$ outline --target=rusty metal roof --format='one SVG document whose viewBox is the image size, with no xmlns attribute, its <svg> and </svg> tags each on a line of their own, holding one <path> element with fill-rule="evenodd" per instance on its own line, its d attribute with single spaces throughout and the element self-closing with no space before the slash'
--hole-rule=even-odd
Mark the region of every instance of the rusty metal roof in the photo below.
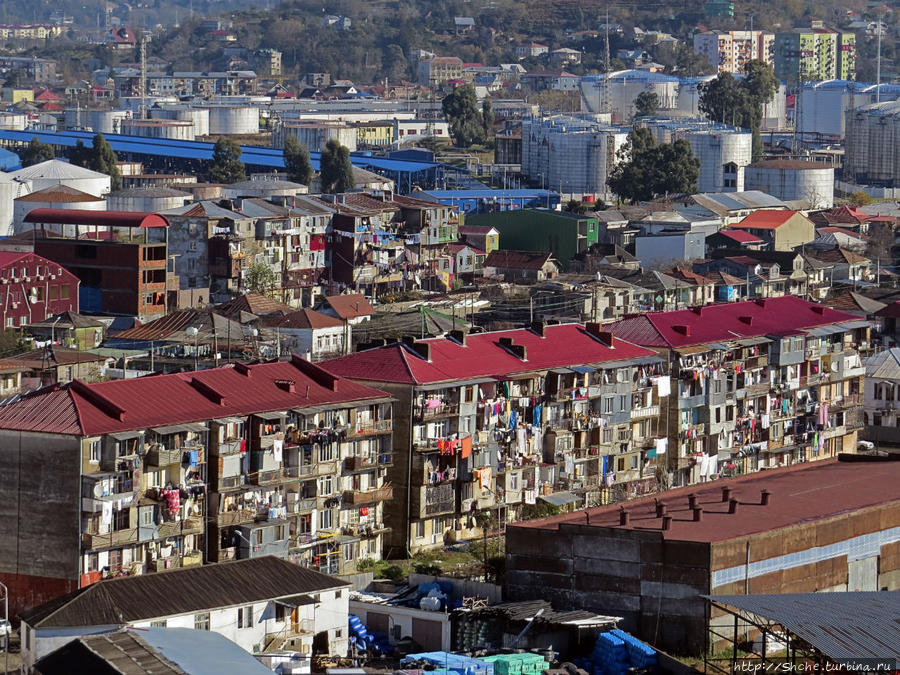
<svg viewBox="0 0 900 675">
<path fill-rule="evenodd" d="M 779 624 L 833 661 L 852 662 L 873 659 L 900 659 L 900 591 L 883 592 L 841 592 L 703 596 L 715 603 L 733 608 Z"/>
</svg>

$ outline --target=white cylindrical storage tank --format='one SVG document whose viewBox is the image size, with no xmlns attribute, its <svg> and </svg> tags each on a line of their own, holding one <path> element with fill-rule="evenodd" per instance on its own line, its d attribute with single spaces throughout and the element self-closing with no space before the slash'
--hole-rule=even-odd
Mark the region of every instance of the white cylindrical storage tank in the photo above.
<svg viewBox="0 0 900 675">
<path fill-rule="evenodd" d="M 108 175 L 73 165 L 67 162 L 54 159 L 20 169 L 9 174 L 15 178 L 30 182 L 32 190 L 36 191 L 59 185 L 70 187 L 95 196 L 102 196 L 110 192 L 110 179 Z"/>
<path fill-rule="evenodd" d="M 357 150 L 357 135 L 356 128 L 338 122 L 316 121 L 306 121 L 302 122 L 287 122 L 281 125 L 273 134 L 273 147 L 283 148 L 285 140 L 288 136 L 293 136 L 303 145 L 313 152 L 323 150 L 329 140 L 335 139 L 352 152 Z"/>
<path fill-rule="evenodd" d="M 108 208 L 112 211 L 141 212 L 157 212 L 182 206 L 191 199 L 191 193 L 163 186 L 159 187 L 133 188 L 111 192 L 108 196 Z"/>
<path fill-rule="evenodd" d="M 25 130 L 28 118 L 26 114 L 5 112 L 0 112 L 0 129 L 4 130 L 21 131 Z"/>
<path fill-rule="evenodd" d="M 7 236 L 13 233 L 14 207 L 16 197 L 28 194 L 31 190 L 29 183 L 16 180 L 8 174 L 0 172 L 0 236 Z"/>
<path fill-rule="evenodd" d="M 186 121 L 192 122 L 195 136 L 209 136 L 210 120 L 209 108 L 195 108 L 184 106 L 165 106 L 150 110 L 151 117 L 155 119 L 162 119 Z"/>
<path fill-rule="evenodd" d="M 214 106 L 209 109 L 209 133 L 215 135 L 238 135 L 255 134 L 259 132 L 259 109 L 251 106 Z"/>
<path fill-rule="evenodd" d="M 194 140 L 194 129 L 193 122 L 188 121 L 161 119 L 145 119 L 135 120 L 124 120 L 122 127 L 124 134 L 157 139 L 190 141 Z"/>
<path fill-rule="evenodd" d="M 264 180 L 249 180 L 228 185 L 223 188 L 224 197 L 230 199 L 245 198 L 260 198 L 268 200 L 274 197 L 289 197 L 309 193 L 309 187 L 288 180 L 266 179 Z"/>
<path fill-rule="evenodd" d="M 806 200 L 813 209 L 831 208 L 834 203 L 834 168 L 817 162 L 797 160 L 770 160 L 757 162 L 748 166 L 745 171 L 745 190 L 761 190 L 783 201 Z"/>
<path fill-rule="evenodd" d="M 42 208 L 76 210 L 103 211 L 107 210 L 106 198 L 98 197 L 64 185 L 56 185 L 14 199 L 13 216 L 13 233 L 32 230 L 32 225 L 23 223 L 25 216 L 33 210 Z"/>
<path fill-rule="evenodd" d="M 123 134 L 122 127 L 124 120 L 131 119 L 132 115 L 131 111 L 127 110 L 94 110 L 88 114 L 89 125 L 95 133 L 110 134 Z"/>
<path fill-rule="evenodd" d="M 795 110 L 797 131 L 807 134 L 822 134 L 827 136 L 844 137 L 844 113 L 851 105 L 852 94 L 851 89 L 852 83 L 835 80 L 806 85 L 801 89 Z"/>
</svg>

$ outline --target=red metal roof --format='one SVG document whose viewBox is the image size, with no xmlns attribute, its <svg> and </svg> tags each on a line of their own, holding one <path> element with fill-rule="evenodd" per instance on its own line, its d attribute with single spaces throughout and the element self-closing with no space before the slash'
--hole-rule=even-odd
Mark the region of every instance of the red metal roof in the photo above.
<svg viewBox="0 0 900 675">
<path fill-rule="evenodd" d="M 154 213 L 111 211 L 91 211 L 75 209 L 56 209 L 43 208 L 30 211 L 24 218 L 24 222 L 37 223 L 89 225 L 108 227 L 127 227 L 136 228 L 169 227 L 169 221 L 165 216 Z"/>
<path fill-rule="evenodd" d="M 0 408 L 0 428 L 61 434 L 94 435 L 272 411 L 354 401 L 386 398 L 387 393 L 339 377 L 334 388 L 328 385 L 333 377 L 314 365 L 296 357 L 293 361 L 248 366 L 249 376 L 232 367 L 89 384 L 76 382 L 62 388 L 44 389 Z M 278 385 L 284 382 L 293 382 L 293 393 Z"/>
<path fill-rule="evenodd" d="M 792 296 L 719 304 L 668 312 L 652 312 L 610 323 L 605 327 L 624 340 L 647 346 L 674 348 L 772 334 L 782 335 L 786 331 L 804 329 L 858 319 L 858 317 Z"/>
<path fill-rule="evenodd" d="M 731 226 L 732 228 L 745 229 L 776 229 L 782 225 L 799 212 L 790 210 L 773 210 L 763 209 L 755 211 L 747 216 L 740 222 Z"/>
<path fill-rule="evenodd" d="M 512 528 L 554 530 L 566 523 L 584 525 L 589 516 L 590 526 L 660 533 L 666 540 L 704 542 L 723 541 L 793 526 L 807 522 L 843 517 L 849 512 L 900 500 L 896 487 L 900 477 L 900 462 L 853 462 L 824 461 L 746 475 L 741 477 L 667 491 L 658 495 L 672 518 L 670 529 L 663 532 L 660 518 L 656 517 L 655 500 L 651 497 L 622 503 L 629 516 L 629 524 L 619 525 L 620 504 L 590 509 L 587 514 L 580 512 L 508 525 Z M 722 502 L 722 488 L 726 485 L 732 488 L 731 496 L 740 501 L 736 512 L 730 515 L 728 502 Z M 694 523 L 687 496 L 692 493 L 697 494 L 697 505 L 703 508 L 702 520 Z M 762 507 L 760 498 L 763 488 L 771 493 L 768 505 Z"/>
<path fill-rule="evenodd" d="M 612 348 L 588 333 L 583 325 L 577 324 L 545 326 L 543 337 L 528 328 L 467 335 L 465 347 L 450 338 L 432 338 L 419 341 L 430 346 L 430 360 L 426 360 L 406 345 L 396 344 L 364 351 L 322 363 L 323 368 L 340 375 L 363 380 L 421 384 L 485 377 L 504 377 L 510 375 L 592 363 L 599 363 L 655 355 L 649 350 L 617 339 Z M 513 344 L 525 346 L 527 357 L 524 361 L 499 343 L 502 338 L 512 338 Z"/>
<path fill-rule="evenodd" d="M 325 303 L 342 319 L 351 319 L 363 316 L 368 316 L 374 314 L 375 310 L 362 294 L 349 294 L 345 295 L 325 296 Z"/>
<path fill-rule="evenodd" d="M 756 236 L 742 230 L 723 229 L 718 233 L 729 238 L 739 243 L 751 243 L 755 244 L 764 242 Z"/>
<path fill-rule="evenodd" d="M 270 325 L 280 328 L 297 329 L 314 329 L 343 327 L 343 322 L 336 318 L 311 309 L 306 308 L 289 313 L 277 320 L 273 321 Z"/>
</svg>

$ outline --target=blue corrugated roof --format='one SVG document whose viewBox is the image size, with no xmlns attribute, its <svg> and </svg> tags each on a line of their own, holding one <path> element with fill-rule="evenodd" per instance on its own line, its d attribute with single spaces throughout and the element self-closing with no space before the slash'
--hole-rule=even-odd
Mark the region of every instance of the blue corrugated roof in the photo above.
<svg viewBox="0 0 900 675">
<path fill-rule="evenodd" d="M 557 196 L 555 192 L 543 189 L 520 189 L 498 190 L 484 189 L 486 190 L 433 190 L 425 191 L 425 194 L 438 198 L 477 199 L 502 198 L 519 198 Z"/>
</svg>

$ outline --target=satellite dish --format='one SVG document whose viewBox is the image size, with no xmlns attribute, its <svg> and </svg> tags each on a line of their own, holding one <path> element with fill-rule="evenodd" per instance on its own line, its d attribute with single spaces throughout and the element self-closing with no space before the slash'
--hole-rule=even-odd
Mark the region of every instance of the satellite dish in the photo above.
<svg viewBox="0 0 900 675">
<path fill-rule="evenodd" d="M 831 365 L 831 370 L 833 373 L 837 373 L 839 369 L 838 363 L 836 362 L 832 362 Z"/>
<path fill-rule="evenodd" d="M 103 488 L 101 482 L 96 482 L 93 489 L 94 497 L 99 498 L 103 496 Z"/>
</svg>

